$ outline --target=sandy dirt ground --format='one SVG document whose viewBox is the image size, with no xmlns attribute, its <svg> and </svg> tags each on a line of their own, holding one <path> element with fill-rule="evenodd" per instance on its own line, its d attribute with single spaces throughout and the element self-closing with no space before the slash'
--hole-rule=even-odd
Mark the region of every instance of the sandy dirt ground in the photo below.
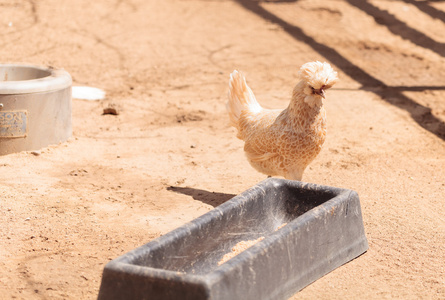
<svg viewBox="0 0 445 300">
<path fill-rule="evenodd" d="M 92 86 L 106 90 L 106 99 L 99 101 L 73 100 L 73 136 L 67 142 L 42 149 L 39 156 L 26 151 L 0 157 L 0 299 L 96 299 L 103 267 L 109 261 L 203 214 L 266 178 L 250 167 L 243 154 L 243 145 L 229 125 L 225 107 L 229 73 L 234 69 L 242 70 L 261 104 L 267 108 L 283 108 L 287 106 L 301 64 L 314 60 L 328 61 L 338 71 L 341 81 L 327 93 L 328 136 L 323 150 L 303 175 L 304 181 L 352 189 L 360 195 L 365 229 L 371 247 L 365 254 L 330 273 L 294 295 L 291 299 L 445 299 L 445 1 L 317 0 L 285 1 L 225 0 L 155 0 L 77 1 L 55 0 L 2 0 L 0 4 L 0 62 L 5 63 L 30 63 L 63 68 L 71 74 L 75 86 Z M 118 107 L 119 115 L 103 115 L 103 109 L 112 104 Z"/>
</svg>

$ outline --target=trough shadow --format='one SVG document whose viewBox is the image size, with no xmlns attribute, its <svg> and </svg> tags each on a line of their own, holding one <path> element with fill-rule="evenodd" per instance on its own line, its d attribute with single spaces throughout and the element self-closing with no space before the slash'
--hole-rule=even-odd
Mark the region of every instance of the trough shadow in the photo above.
<svg viewBox="0 0 445 300">
<path fill-rule="evenodd" d="M 204 190 L 187 187 L 181 187 L 171 186 L 166 189 L 168 190 L 177 193 L 190 196 L 195 200 L 200 201 L 209 205 L 216 207 L 232 198 L 237 195 L 231 194 L 221 193 L 215 192 L 211 192 Z"/>
<path fill-rule="evenodd" d="M 253 0 L 237 0 L 238 4 L 268 21 L 279 26 L 286 32 L 296 40 L 304 43 L 333 63 L 346 74 L 362 85 L 361 89 L 372 92 L 387 102 L 410 113 L 412 119 L 416 122 L 423 128 L 434 134 L 445 141 L 445 122 L 444 122 L 432 114 L 431 109 L 415 102 L 414 100 L 402 94 L 403 91 L 411 91 L 431 89 L 437 89 L 444 90 L 445 86 L 428 87 L 424 86 L 420 87 L 392 87 L 372 76 L 343 56 L 333 48 L 318 42 L 313 38 L 305 34 L 302 29 L 289 23 L 273 14 L 262 7 L 260 2 Z M 353 6 L 358 6 L 370 14 L 377 12 L 375 8 L 365 1 L 348 0 Z M 432 41 L 434 48 L 443 48 L 437 49 L 440 53 L 445 54 L 445 50 L 442 44 Z M 392 21 L 400 25 L 401 22 L 388 14 Z M 409 34 L 416 35 L 416 32 L 408 30 Z M 392 32 L 403 34 L 393 28 Z M 426 41 L 431 39 L 425 36 Z M 423 44 L 429 43 L 424 41 Z M 390 27 L 396 27 L 395 25 Z"/>
</svg>

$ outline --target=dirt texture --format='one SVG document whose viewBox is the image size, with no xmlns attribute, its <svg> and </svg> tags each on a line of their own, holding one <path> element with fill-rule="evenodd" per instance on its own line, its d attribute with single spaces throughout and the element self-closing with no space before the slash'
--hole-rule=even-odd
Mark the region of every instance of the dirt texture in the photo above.
<svg viewBox="0 0 445 300">
<path fill-rule="evenodd" d="M 317 0 L 285 1 L 225 0 L 120 0 L 114 1 L 0 0 L 0 62 L 5 63 L 28 63 L 63 68 L 72 75 L 73 85 L 98 87 L 106 91 L 106 99 L 99 101 L 73 100 L 73 136 L 69 141 L 33 152 L 21 152 L 0 157 L 0 299 L 96 299 L 103 267 L 109 261 L 203 214 L 264 179 L 263 175 L 251 168 L 243 155 L 243 144 L 230 126 L 225 107 L 229 73 L 236 69 L 243 71 L 259 102 L 266 108 L 287 107 L 300 65 L 313 60 L 327 61 L 339 72 L 340 82 L 327 92 L 328 135 L 322 151 L 303 176 L 304 181 L 352 189 L 360 195 L 365 229 L 371 247 L 365 254 L 330 273 L 294 295 L 291 299 L 445 299 L 445 1 Z M 108 107 L 118 108 L 118 114 L 103 114 Z"/>
</svg>

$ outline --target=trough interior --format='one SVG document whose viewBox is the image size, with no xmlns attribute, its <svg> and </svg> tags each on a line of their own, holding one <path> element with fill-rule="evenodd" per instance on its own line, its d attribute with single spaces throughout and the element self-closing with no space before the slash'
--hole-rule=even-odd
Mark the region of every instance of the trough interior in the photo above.
<svg viewBox="0 0 445 300">
<path fill-rule="evenodd" d="M 51 72 L 50 71 L 34 67 L 22 66 L 4 66 L 0 68 L 0 81 L 21 81 L 38 79 L 50 76 Z"/>
<path fill-rule="evenodd" d="M 169 233 L 163 237 L 162 242 L 156 243 L 151 243 L 148 251 L 138 251 L 127 263 L 142 266 L 190 274 L 206 274 L 218 267 L 218 263 L 225 254 L 231 252 L 232 247 L 241 241 L 254 240 L 275 233 L 280 225 L 289 223 L 313 208 L 320 205 L 336 196 L 334 192 L 327 190 L 311 190 L 283 185 L 279 188 L 267 189 L 260 192 L 249 192 L 239 195 L 241 202 L 227 202 L 218 207 L 213 214 L 207 214 L 193 221 L 183 228 Z M 248 197 L 253 197 L 253 200 L 246 201 Z"/>
</svg>

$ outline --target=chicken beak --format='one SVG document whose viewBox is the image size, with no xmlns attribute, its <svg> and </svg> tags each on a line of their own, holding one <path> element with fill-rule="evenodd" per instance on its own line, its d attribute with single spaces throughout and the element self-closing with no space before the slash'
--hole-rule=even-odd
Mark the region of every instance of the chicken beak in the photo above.
<svg viewBox="0 0 445 300">
<path fill-rule="evenodd" d="M 324 89 L 320 88 L 322 89 L 316 90 L 314 90 L 314 93 L 320 96 L 324 99 L 325 99 L 325 93 Z"/>
</svg>

